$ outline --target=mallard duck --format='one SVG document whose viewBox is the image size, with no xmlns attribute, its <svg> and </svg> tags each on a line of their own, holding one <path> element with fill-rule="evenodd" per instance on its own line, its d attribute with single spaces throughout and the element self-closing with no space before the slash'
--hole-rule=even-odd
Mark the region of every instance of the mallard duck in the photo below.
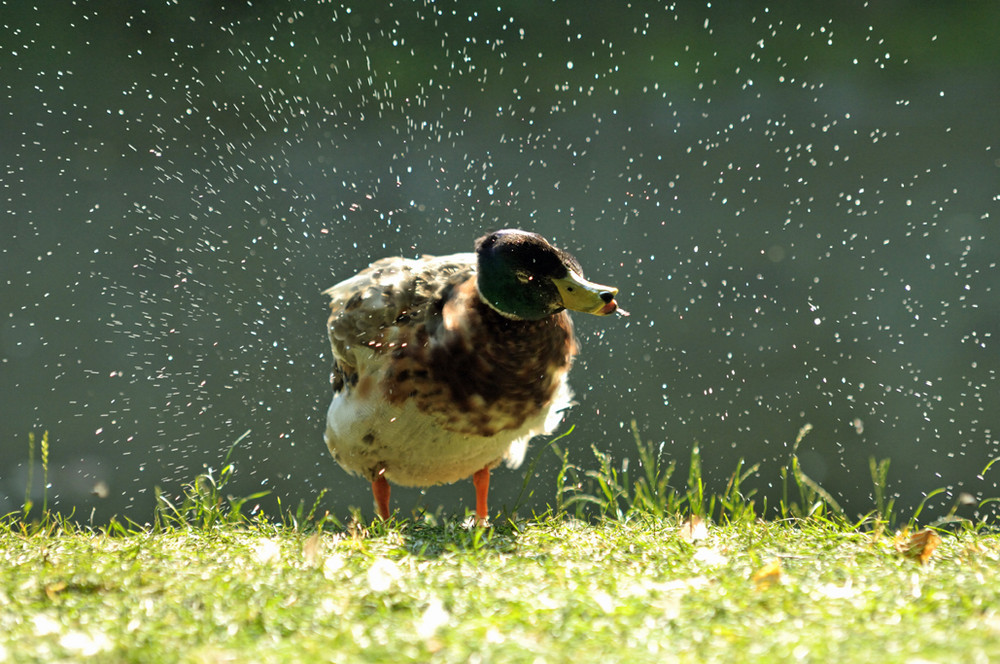
<svg viewBox="0 0 1000 664">
<path fill-rule="evenodd" d="M 472 476 L 475 489 L 477 522 L 487 522 L 490 471 L 504 461 L 514 469 L 522 463 L 529 439 L 554 430 L 572 399 L 567 378 L 577 347 L 567 309 L 598 315 L 624 314 L 615 300 L 618 289 L 585 280 L 579 261 L 534 233 L 506 228 L 477 239 L 474 253 L 378 260 L 363 271 L 323 292 L 331 299 L 328 331 L 334 360 L 331 380 L 334 394 L 328 411 L 325 440 L 332 457 L 346 470 L 370 480 L 378 514 L 383 520 L 390 517 L 390 482 L 405 486 L 426 486 L 450 483 Z"/>
</svg>

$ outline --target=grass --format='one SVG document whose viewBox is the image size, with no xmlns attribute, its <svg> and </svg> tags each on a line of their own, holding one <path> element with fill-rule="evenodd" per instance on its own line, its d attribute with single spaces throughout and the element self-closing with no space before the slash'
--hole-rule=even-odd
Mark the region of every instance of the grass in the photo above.
<svg viewBox="0 0 1000 664">
<path fill-rule="evenodd" d="M 914 519 L 896 529 L 888 521 L 889 501 L 854 523 L 831 507 L 790 458 L 786 501 L 774 508 L 788 517 L 762 520 L 759 506 L 740 489 L 750 470 L 739 466 L 722 496 L 706 494 L 695 455 L 684 491 L 669 488 L 672 465 L 658 465 L 658 453 L 635 436 L 642 463 L 637 476 L 598 453 L 598 469 L 589 471 L 563 464 L 555 507 L 530 519 L 501 517 L 487 530 L 426 514 L 406 520 L 369 524 L 356 519 L 346 524 L 305 505 L 270 517 L 245 510 L 248 500 L 223 497 L 232 464 L 196 477 L 178 501 L 162 498 L 152 525 L 114 522 L 101 529 L 85 528 L 45 511 L 32 520 L 27 511 L 0 519 L 0 661 L 201 662 L 470 662 L 699 662 L 712 661 L 771 662 L 986 662 L 1000 660 L 1000 537 L 990 523 L 951 522 L 948 529 L 920 529 Z M 873 478 L 887 475 L 888 467 L 873 461 Z"/>
</svg>

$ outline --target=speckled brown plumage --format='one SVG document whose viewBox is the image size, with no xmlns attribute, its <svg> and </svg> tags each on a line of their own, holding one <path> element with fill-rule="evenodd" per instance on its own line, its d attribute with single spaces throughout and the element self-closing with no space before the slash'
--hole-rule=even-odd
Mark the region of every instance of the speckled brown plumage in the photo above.
<svg viewBox="0 0 1000 664">
<path fill-rule="evenodd" d="M 388 517 L 388 483 L 422 486 L 450 482 L 472 476 L 477 489 L 477 517 L 485 520 L 489 470 L 504 461 L 515 468 L 522 462 L 528 441 L 537 434 L 553 432 L 572 397 L 566 381 L 577 347 L 566 306 L 602 316 L 617 311 L 616 290 L 586 281 L 576 260 L 536 235 L 519 231 L 501 231 L 479 239 L 476 252 L 416 259 L 386 258 L 328 290 L 331 311 L 327 324 L 334 362 L 331 378 L 334 395 L 328 412 L 325 440 L 339 465 L 370 480 L 381 516 Z M 487 301 L 479 269 L 484 265 L 507 283 L 497 292 L 511 302 Z M 499 306 L 527 307 L 522 317 Z M 512 262 L 510 268 L 481 260 Z M 485 282 L 495 291 L 499 284 L 491 278 Z"/>
</svg>

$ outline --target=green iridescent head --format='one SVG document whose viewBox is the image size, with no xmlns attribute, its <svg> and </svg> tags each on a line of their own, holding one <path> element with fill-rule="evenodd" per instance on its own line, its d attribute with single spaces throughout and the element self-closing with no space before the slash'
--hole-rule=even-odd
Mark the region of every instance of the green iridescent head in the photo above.
<svg viewBox="0 0 1000 664">
<path fill-rule="evenodd" d="M 567 309 L 598 315 L 608 315 L 619 310 L 615 298 L 619 289 L 586 281 L 579 263 L 572 255 L 553 246 L 538 234 L 515 229 L 506 229 L 491 233 L 478 239 L 476 245 L 479 294 L 484 301 L 501 314 L 514 319 L 538 320 Z"/>
</svg>

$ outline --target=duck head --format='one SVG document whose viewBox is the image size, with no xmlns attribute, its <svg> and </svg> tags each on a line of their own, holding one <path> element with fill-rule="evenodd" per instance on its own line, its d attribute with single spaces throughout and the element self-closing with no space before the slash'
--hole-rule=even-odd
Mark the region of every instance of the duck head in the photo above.
<svg viewBox="0 0 1000 664">
<path fill-rule="evenodd" d="M 538 320 L 567 309 L 602 316 L 620 311 L 615 298 L 619 289 L 585 280 L 580 263 L 570 254 L 553 246 L 541 235 L 517 229 L 506 229 L 493 232 L 478 239 L 475 246 L 477 258 L 477 284 L 480 296 L 491 307 L 506 317 L 527 320 Z"/>
</svg>

